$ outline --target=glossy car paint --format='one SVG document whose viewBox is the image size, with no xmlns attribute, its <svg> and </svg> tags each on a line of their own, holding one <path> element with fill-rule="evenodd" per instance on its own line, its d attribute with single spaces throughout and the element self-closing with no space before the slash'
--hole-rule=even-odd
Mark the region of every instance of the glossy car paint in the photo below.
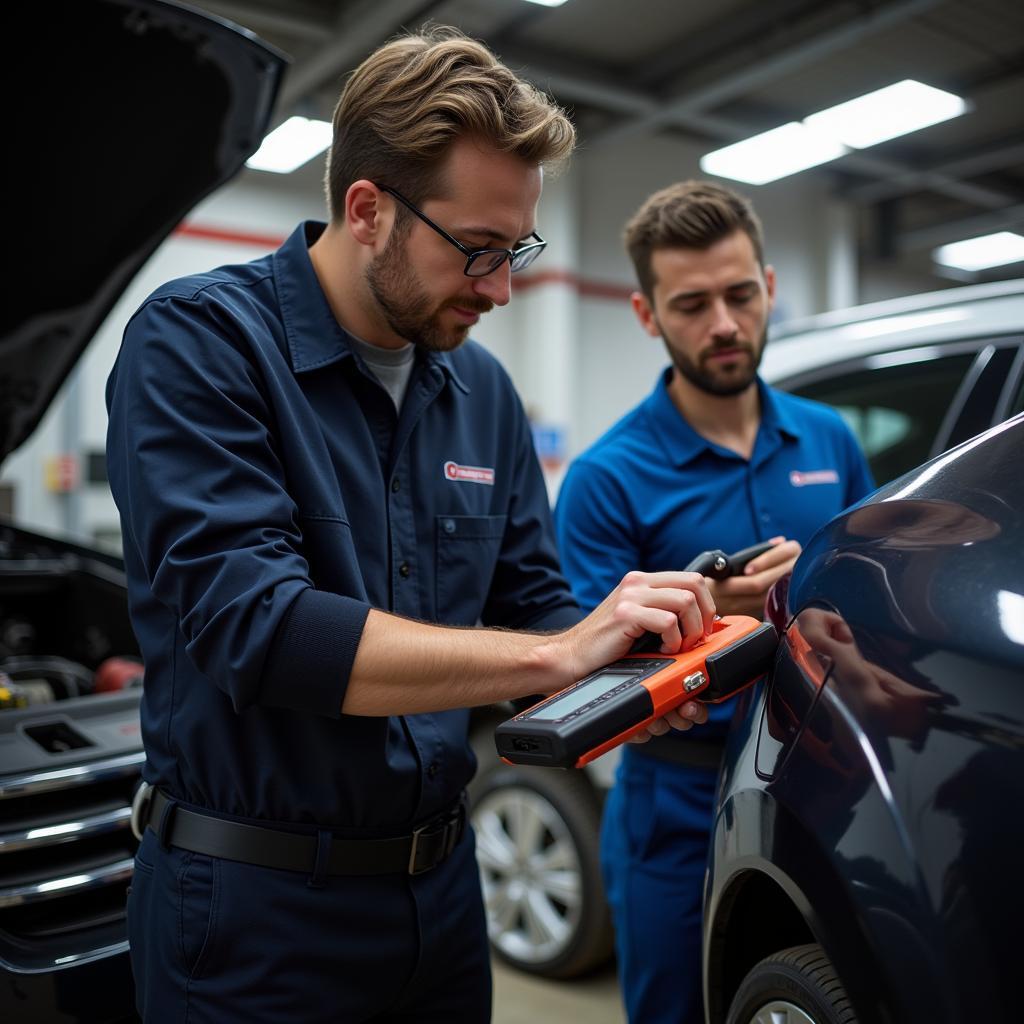
<svg viewBox="0 0 1024 1024">
<path fill-rule="evenodd" d="M 1019 1017 L 1017 965 L 1024 908 L 1017 871 L 1024 830 L 1024 416 L 1018 416 L 907 474 L 832 521 L 808 544 L 787 587 L 772 596 L 771 615 L 786 632 L 770 677 L 747 695 L 730 738 L 720 791 L 705 898 L 705 992 L 709 1022 L 725 1021 L 730 997 L 747 971 L 764 956 L 800 942 L 818 941 L 831 958 L 863 1024 L 1013 1020 Z"/>
</svg>

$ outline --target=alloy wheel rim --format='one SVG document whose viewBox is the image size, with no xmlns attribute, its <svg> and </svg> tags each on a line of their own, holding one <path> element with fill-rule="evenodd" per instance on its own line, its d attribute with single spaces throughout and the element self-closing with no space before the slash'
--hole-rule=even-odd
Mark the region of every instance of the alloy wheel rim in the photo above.
<svg viewBox="0 0 1024 1024">
<path fill-rule="evenodd" d="M 514 961 L 531 964 L 547 962 L 561 955 L 572 941 L 582 915 L 582 872 L 578 853 L 570 831 L 552 803 L 526 787 L 508 786 L 484 795 L 473 810 L 473 822 L 490 939 L 501 952 Z"/>
<path fill-rule="evenodd" d="M 803 1009 L 787 1001 L 774 1000 L 760 1008 L 750 1018 L 748 1024 L 816 1024 L 815 1020 Z"/>
</svg>

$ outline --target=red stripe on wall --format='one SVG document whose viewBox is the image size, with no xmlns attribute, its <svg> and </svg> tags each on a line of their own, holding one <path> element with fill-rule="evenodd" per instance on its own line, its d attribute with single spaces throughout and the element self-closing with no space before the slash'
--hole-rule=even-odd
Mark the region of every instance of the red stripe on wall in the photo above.
<svg viewBox="0 0 1024 1024">
<path fill-rule="evenodd" d="M 534 273 L 517 275 L 514 279 L 514 290 L 522 291 L 548 284 L 560 284 L 572 288 L 582 297 L 606 299 L 627 302 L 635 289 L 628 286 L 585 279 L 569 271 L 553 269 Z"/>
<path fill-rule="evenodd" d="M 570 271 L 554 269 L 514 276 L 514 291 L 523 292 L 546 285 L 563 285 L 577 292 L 582 297 L 627 302 L 635 289 L 629 286 L 586 279 Z M 286 240 L 285 236 L 275 236 L 207 226 L 195 223 L 184 223 L 175 228 L 174 235 L 252 246 L 268 250 L 278 249 Z"/>
<path fill-rule="evenodd" d="M 185 223 L 178 226 L 173 233 L 177 235 L 207 240 L 254 246 L 271 250 L 276 249 L 284 243 L 286 236 L 276 236 L 210 227 L 194 223 Z"/>
</svg>

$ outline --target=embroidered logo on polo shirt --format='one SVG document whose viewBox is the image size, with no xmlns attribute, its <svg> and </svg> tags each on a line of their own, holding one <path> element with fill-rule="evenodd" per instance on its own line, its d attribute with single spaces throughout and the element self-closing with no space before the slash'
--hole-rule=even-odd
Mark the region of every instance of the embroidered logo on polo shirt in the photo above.
<svg viewBox="0 0 1024 1024">
<path fill-rule="evenodd" d="M 822 484 L 839 484 L 839 476 L 836 470 L 832 469 L 805 471 L 790 471 L 789 479 L 792 486 L 799 487 Z"/>
<path fill-rule="evenodd" d="M 462 481 L 494 486 L 495 472 L 492 468 L 459 465 L 453 461 L 444 462 L 443 471 L 445 478 L 451 481 Z"/>
</svg>

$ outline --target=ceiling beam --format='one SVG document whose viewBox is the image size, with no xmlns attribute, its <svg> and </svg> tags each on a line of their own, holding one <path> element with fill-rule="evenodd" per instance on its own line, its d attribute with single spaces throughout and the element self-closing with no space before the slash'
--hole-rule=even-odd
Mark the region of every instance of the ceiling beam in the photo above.
<svg viewBox="0 0 1024 1024">
<path fill-rule="evenodd" d="M 755 90 L 812 62 L 852 46 L 869 36 L 899 24 L 936 6 L 941 0 L 893 0 L 853 19 L 789 46 L 782 46 L 760 59 L 747 63 L 737 61 L 741 68 L 730 73 L 718 76 L 704 85 L 688 89 L 672 97 L 659 102 L 656 109 L 647 114 L 616 125 L 591 141 L 617 143 L 637 134 L 675 123 L 689 115 L 701 113 Z"/>
<path fill-rule="evenodd" d="M 347 3 L 341 5 L 343 12 L 333 27 L 331 39 L 316 52 L 296 66 L 286 78 L 276 108 L 281 115 L 289 114 L 299 102 L 329 82 L 335 82 L 340 93 L 341 77 L 357 65 L 382 42 L 408 24 L 417 27 L 443 0 L 363 0 L 357 4 Z"/>
<path fill-rule="evenodd" d="M 937 169 L 930 171 L 912 171 L 905 165 L 877 155 L 867 150 L 857 150 L 839 159 L 845 167 L 886 180 L 902 179 L 909 173 L 916 173 L 930 191 L 980 207 L 997 210 L 1017 202 L 1019 195 L 993 187 L 961 180 Z"/>
<path fill-rule="evenodd" d="M 990 147 L 986 150 L 941 163 L 934 167 L 910 170 L 896 177 L 869 183 L 852 188 L 844 193 L 844 197 L 859 204 L 871 204 L 885 199 L 898 197 L 930 188 L 932 176 L 937 175 L 946 179 L 955 178 L 959 179 L 968 178 L 1024 162 L 1024 143 Z"/>
<path fill-rule="evenodd" d="M 949 242 L 970 238 L 998 231 L 1020 229 L 1024 224 L 1024 202 L 1015 205 L 954 221 L 947 221 L 937 224 L 901 232 L 897 242 L 899 249 L 904 252 L 911 252 L 929 248 Z"/>
<path fill-rule="evenodd" d="M 681 84 L 680 68 L 699 76 L 703 68 L 711 68 L 721 61 L 734 62 L 740 53 L 749 53 L 794 36 L 803 28 L 807 36 L 835 15 L 835 8 L 847 5 L 846 0 L 774 0 L 769 5 L 760 0 L 749 0 L 742 8 L 732 10 L 727 18 L 716 18 L 711 22 L 668 39 L 653 57 L 646 57 L 630 72 L 632 85 L 643 88 L 672 90 L 672 83 Z"/>
<path fill-rule="evenodd" d="M 524 62 L 518 65 L 520 71 L 537 85 L 549 90 L 561 103 L 578 102 L 605 108 L 626 116 L 643 118 L 646 112 L 658 109 L 658 99 L 646 93 L 613 84 L 595 77 L 561 71 L 554 67 L 541 67 Z M 676 111 L 670 126 L 725 143 L 733 142 L 761 132 L 765 128 L 745 124 L 713 114 L 696 112 L 683 114 Z M 929 188 L 934 192 L 987 208 L 999 209 L 1016 202 L 1018 197 L 993 188 L 971 184 L 932 170 L 929 174 Z M 877 177 L 893 179 L 920 172 L 896 161 L 862 150 L 851 152 L 835 162 L 847 169 Z"/>
<path fill-rule="evenodd" d="M 254 31 L 272 32 L 294 39 L 321 42 L 334 31 L 333 21 L 316 16 L 312 12 L 302 13 L 301 5 L 292 5 L 287 12 L 280 8 L 272 9 L 257 4 L 241 2 L 237 0 L 214 0 L 214 2 L 202 2 L 203 9 Z"/>
</svg>

